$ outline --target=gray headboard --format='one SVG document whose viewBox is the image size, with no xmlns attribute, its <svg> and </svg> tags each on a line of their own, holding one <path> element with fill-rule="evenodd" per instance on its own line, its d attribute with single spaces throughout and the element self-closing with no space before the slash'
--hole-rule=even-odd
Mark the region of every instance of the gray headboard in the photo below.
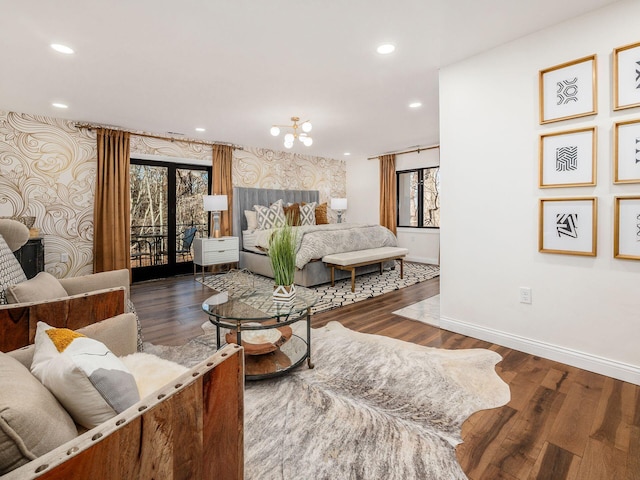
<svg viewBox="0 0 640 480">
<path fill-rule="evenodd" d="M 262 205 L 267 206 L 280 199 L 284 200 L 284 204 L 304 202 L 306 203 L 315 202 L 319 202 L 319 191 L 315 190 L 290 190 L 235 187 L 233 189 L 233 224 L 232 222 L 233 235 L 239 237 L 240 245 L 242 249 L 242 231 L 247 229 L 246 219 L 244 213 L 245 210 L 253 210 L 254 205 Z"/>
</svg>

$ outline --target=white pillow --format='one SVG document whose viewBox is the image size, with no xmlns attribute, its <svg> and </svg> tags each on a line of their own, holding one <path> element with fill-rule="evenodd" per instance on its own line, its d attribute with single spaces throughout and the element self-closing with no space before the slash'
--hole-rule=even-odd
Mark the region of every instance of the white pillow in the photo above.
<svg viewBox="0 0 640 480">
<path fill-rule="evenodd" d="M 315 209 L 317 204 L 316 202 L 311 202 L 313 203 L 308 203 L 300 206 L 300 212 L 299 221 L 301 226 L 308 225 L 316 225 Z"/>
<path fill-rule="evenodd" d="M 258 228 L 258 224 L 256 211 L 250 210 L 245 210 L 244 213 L 246 218 L 247 224 L 247 230 L 255 230 Z"/>
<path fill-rule="evenodd" d="M 258 228 L 262 230 L 283 227 L 286 223 L 286 219 L 283 208 L 283 200 L 281 199 L 273 203 L 270 207 L 258 205 L 254 205 L 254 209 L 256 212 Z"/>
<path fill-rule="evenodd" d="M 134 378 L 119 359 L 102 343 L 71 330 L 63 328 L 53 328 L 43 322 L 37 322 L 34 356 L 31 371 L 53 394 L 77 423 L 90 429 L 108 420 L 137 402 L 140 398 Z"/>
</svg>

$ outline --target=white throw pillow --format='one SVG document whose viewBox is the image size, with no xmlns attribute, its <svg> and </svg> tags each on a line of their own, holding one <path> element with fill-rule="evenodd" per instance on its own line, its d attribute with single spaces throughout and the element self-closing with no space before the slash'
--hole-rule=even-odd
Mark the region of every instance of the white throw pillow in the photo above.
<svg viewBox="0 0 640 480">
<path fill-rule="evenodd" d="M 308 203 L 300 206 L 300 214 L 299 221 L 301 226 L 308 225 L 316 225 L 315 209 L 317 204 L 316 202 L 311 202 L 313 203 Z"/>
<path fill-rule="evenodd" d="M 244 213 L 246 218 L 247 224 L 247 230 L 256 230 L 258 227 L 257 215 L 255 211 L 251 210 L 245 210 Z"/>
<path fill-rule="evenodd" d="M 90 429 L 108 420 L 137 402 L 140 398 L 134 378 L 121 361 L 102 343 L 71 330 L 63 328 L 53 328 L 43 322 L 38 322 L 36 331 L 34 356 L 31 371 L 53 394 L 69 413 L 76 423 Z"/>
<path fill-rule="evenodd" d="M 270 207 L 258 205 L 254 205 L 254 209 L 256 212 L 258 225 L 258 229 L 262 230 L 283 227 L 286 223 L 286 219 L 283 208 L 283 200 L 281 199 L 273 203 Z"/>
</svg>

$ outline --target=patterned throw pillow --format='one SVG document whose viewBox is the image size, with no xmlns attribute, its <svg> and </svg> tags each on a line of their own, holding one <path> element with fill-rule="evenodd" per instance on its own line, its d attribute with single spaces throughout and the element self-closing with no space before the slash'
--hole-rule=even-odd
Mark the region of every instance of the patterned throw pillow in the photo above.
<svg viewBox="0 0 640 480">
<path fill-rule="evenodd" d="M 9 286 L 14 285 L 27 280 L 23 270 L 20 264 L 13 253 L 10 249 L 1 234 L 0 236 L 0 304 L 7 304 L 6 290 Z"/>
<path fill-rule="evenodd" d="M 316 224 L 318 225 L 325 224 L 329 224 L 329 222 L 327 214 L 327 204 L 326 202 L 317 206 L 315 210 L 315 216 Z"/>
<path fill-rule="evenodd" d="M 254 205 L 258 222 L 258 229 L 264 230 L 265 229 L 278 228 L 284 226 L 286 222 L 286 220 L 283 208 L 283 200 L 280 199 L 274 203 L 269 207 L 258 205 Z"/>
<path fill-rule="evenodd" d="M 102 343 L 71 330 L 63 328 L 53 328 L 43 322 L 37 322 L 34 356 L 31 371 L 53 394 L 77 423 L 90 429 L 108 420 L 139 401 L 139 393 L 134 378 L 121 361 Z"/>
<path fill-rule="evenodd" d="M 300 226 L 309 225 L 315 225 L 316 223 L 315 208 L 316 210 L 316 201 L 311 203 L 305 204 L 300 207 Z"/>
</svg>

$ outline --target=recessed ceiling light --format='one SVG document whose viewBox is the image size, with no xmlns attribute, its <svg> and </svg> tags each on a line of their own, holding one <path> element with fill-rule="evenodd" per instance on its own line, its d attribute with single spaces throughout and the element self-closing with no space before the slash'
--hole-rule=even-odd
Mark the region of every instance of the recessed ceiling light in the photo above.
<svg viewBox="0 0 640 480">
<path fill-rule="evenodd" d="M 73 49 L 65 45 L 59 44 L 53 44 L 49 45 L 55 50 L 61 53 L 70 55 L 75 53 Z"/>
<path fill-rule="evenodd" d="M 52 103 L 52 106 L 56 108 L 65 109 L 69 108 L 68 107 L 68 105 L 60 103 Z"/>
<path fill-rule="evenodd" d="M 350 156 L 351 155 L 350 152 L 346 152 L 342 155 L 346 156 Z"/>
<path fill-rule="evenodd" d="M 412 102 L 414 103 L 410 103 L 409 106 L 411 108 L 418 108 L 422 106 L 422 103 L 420 102 Z"/>
<path fill-rule="evenodd" d="M 377 49 L 378 54 L 388 54 L 392 53 L 395 49 L 395 46 L 391 44 L 382 44 L 384 45 L 380 45 Z"/>
<path fill-rule="evenodd" d="M 198 127 L 194 129 L 198 132 L 205 132 L 205 128 L 199 127 Z"/>
</svg>

